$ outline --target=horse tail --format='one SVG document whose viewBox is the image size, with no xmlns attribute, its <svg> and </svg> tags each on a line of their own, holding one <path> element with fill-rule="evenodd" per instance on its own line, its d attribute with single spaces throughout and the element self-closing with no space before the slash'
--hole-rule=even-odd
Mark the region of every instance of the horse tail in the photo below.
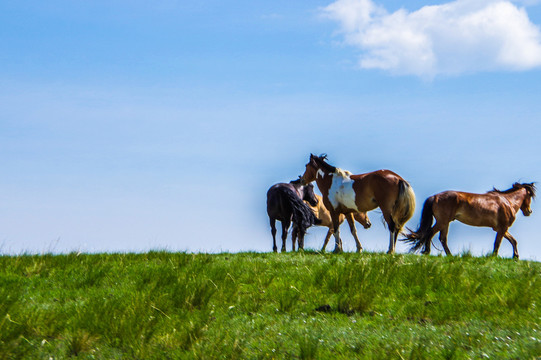
<svg viewBox="0 0 541 360">
<path fill-rule="evenodd" d="M 417 252 L 422 249 L 423 254 L 424 252 L 425 254 L 430 244 L 432 236 L 431 235 L 433 219 L 433 204 L 436 196 L 432 196 L 427 198 L 423 206 L 420 223 L 419 227 L 417 231 L 411 231 L 411 229 L 409 233 L 403 241 L 411 244 L 410 252 Z"/>
<path fill-rule="evenodd" d="M 299 230 L 301 234 L 304 234 L 309 227 L 316 224 L 316 225 L 320 223 L 320 221 L 316 216 L 310 207 L 295 194 L 291 191 L 283 191 L 289 201 L 292 209 L 293 222 Z"/>
<path fill-rule="evenodd" d="M 406 180 L 400 179 L 398 184 L 399 188 L 399 193 L 392 211 L 392 216 L 394 223 L 395 227 L 395 231 L 401 232 L 403 227 L 408 220 L 412 217 L 415 210 L 415 195 L 413 190 L 411 186 Z"/>
</svg>

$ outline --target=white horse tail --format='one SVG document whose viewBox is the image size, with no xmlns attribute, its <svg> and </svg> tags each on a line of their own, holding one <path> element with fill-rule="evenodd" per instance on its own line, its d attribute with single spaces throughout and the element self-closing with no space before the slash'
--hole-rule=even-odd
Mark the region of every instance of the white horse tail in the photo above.
<svg viewBox="0 0 541 360">
<path fill-rule="evenodd" d="M 399 188 L 399 193 L 392 211 L 392 217 L 395 224 L 395 231 L 401 232 L 406 222 L 412 217 L 415 210 L 415 204 L 416 204 L 414 191 L 411 186 L 406 180 L 400 179 L 398 184 Z"/>
</svg>

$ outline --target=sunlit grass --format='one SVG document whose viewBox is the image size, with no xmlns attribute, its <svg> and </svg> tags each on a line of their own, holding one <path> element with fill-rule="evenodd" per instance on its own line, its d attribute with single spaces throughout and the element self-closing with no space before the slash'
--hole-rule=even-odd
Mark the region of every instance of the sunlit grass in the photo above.
<svg viewBox="0 0 541 360">
<path fill-rule="evenodd" d="M 532 359 L 541 356 L 541 263 L 488 257 L 473 257 L 467 253 L 454 257 L 431 257 L 411 255 L 361 254 L 319 254 L 315 252 L 276 254 L 243 253 L 218 255 L 152 252 L 144 254 L 83 254 L 0 257 L 0 359 L 25 358 L 157 358 L 199 359 L 208 358 L 389 359 L 467 359 L 471 358 Z"/>
</svg>

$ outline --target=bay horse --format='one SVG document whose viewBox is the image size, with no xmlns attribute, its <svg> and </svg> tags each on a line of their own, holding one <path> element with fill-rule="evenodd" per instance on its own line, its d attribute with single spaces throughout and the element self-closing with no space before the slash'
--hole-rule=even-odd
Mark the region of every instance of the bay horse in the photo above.
<svg viewBox="0 0 541 360">
<path fill-rule="evenodd" d="M 282 225 L 282 244 L 281 251 L 286 252 L 286 241 L 288 230 L 292 221 L 298 230 L 299 246 L 304 243 L 304 238 L 307 228 L 319 222 L 309 206 L 305 204 L 303 200 L 305 200 L 310 204 L 315 206 L 317 202 L 312 184 L 305 185 L 301 184 L 301 180 L 297 179 L 288 183 L 279 183 L 272 186 L 267 193 L 267 211 L 270 221 L 271 231 L 273 239 L 273 251 L 277 253 L 276 234 L 276 220 L 280 221 Z"/>
<path fill-rule="evenodd" d="M 424 254 L 429 254 L 433 236 L 439 232 L 439 239 L 447 256 L 451 254 L 447 242 L 448 229 L 450 221 L 457 220 L 468 225 L 480 227 L 490 227 L 497 233 L 494 244 L 493 255 L 497 256 L 502 241 L 504 237 L 510 242 L 513 248 L 513 257 L 518 259 L 517 240 L 507 231 L 513 223 L 520 208 L 524 216 L 529 216 L 532 212 L 531 207 L 531 200 L 535 197 L 536 189 L 534 183 L 514 183 L 510 189 L 503 191 L 495 189 L 484 194 L 479 194 L 455 191 L 445 191 L 429 197 L 424 203 L 419 227 L 417 231 L 411 231 L 404 240 L 412 245 L 410 251 L 415 252 L 420 250 Z M 437 222 L 432 226 L 433 218 Z"/>
<path fill-rule="evenodd" d="M 332 234 L 334 233 L 334 229 L 330 213 L 323 203 L 322 197 L 316 194 L 317 203 L 316 207 L 309 204 L 316 217 L 322 222 L 318 226 L 328 227 L 329 229 L 326 235 L 321 251 L 324 252 Z M 340 214 L 339 221 L 341 225 L 346 218 L 352 235 L 358 242 L 357 232 L 354 221 L 359 222 L 366 229 L 371 228 L 371 223 L 366 212 L 360 212 L 358 213 Z M 295 250 L 295 245 L 297 234 L 297 230 L 295 226 L 293 226 L 292 235 L 293 250 Z"/>
<path fill-rule="evenodd" d="M 326 163 L 326 155 L 316 156 L 311 154 L 301 181 L 306 184 L 315 180 L 318 187 L 323 196 L 323 201 L 331 216 L 335 246 L 334 253 L 343 251 L 339 233 L 340 219 L 340 214 L 366 212 L 379 207 L 390 232 L 390 241 L 388 253 L 394 253 L 398 235 L 402 230 L 404 224 L 412 217 L 415 207 L 415 196 L 412 188 L 406 180 L 390 170 L 380 170 L 363 174 L 355 175 Z M 355 239 L 358 253 L 363 250 L 359 240 Z"/>
</svg>

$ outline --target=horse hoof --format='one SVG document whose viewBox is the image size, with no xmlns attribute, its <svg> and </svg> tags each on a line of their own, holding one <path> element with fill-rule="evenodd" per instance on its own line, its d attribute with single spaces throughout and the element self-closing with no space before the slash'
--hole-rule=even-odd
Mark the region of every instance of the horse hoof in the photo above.
<svg viewBox="0 0 541 360">
<path fill-rule="evenodd" d="M 358 248 L 357 251 L 357 253 L 362 253 L 363 249 L 362 248 Z"/>
<path fill-rule="evenodd" d="M 344 251 L 340 248 L 335 248 L 333 251 L 334 254 L 338 254 L 343 252 Z"/>
</svg>

